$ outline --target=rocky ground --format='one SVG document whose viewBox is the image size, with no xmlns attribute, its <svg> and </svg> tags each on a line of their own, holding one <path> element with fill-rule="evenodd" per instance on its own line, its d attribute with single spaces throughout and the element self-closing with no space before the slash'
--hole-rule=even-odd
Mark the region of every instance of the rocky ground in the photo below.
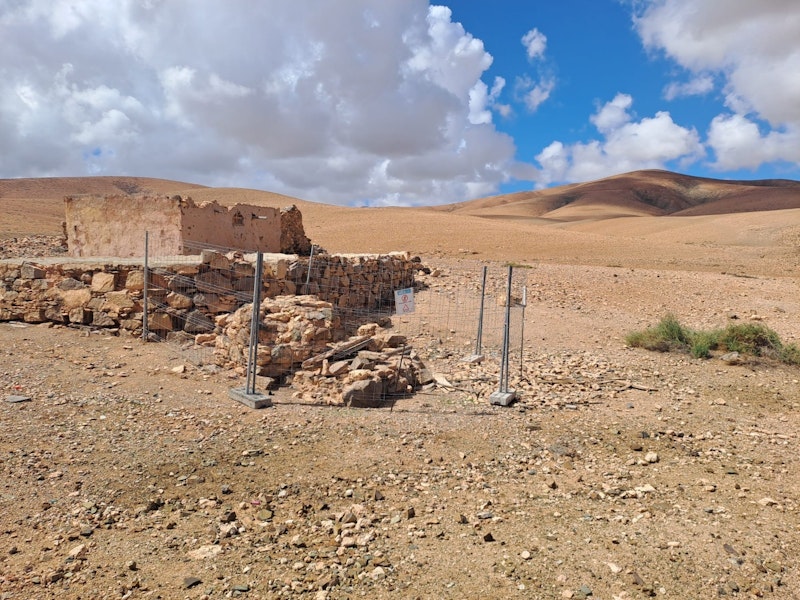
<svg viewBox="0 0 800 600">
<path fill-rule="evenodd" d="M 800 309 L 796 279 L 742 277 L 731 274 L 534 264 L 525 272 L 530 294 L 526 315 L 529 337 L 521 366 L 516 362 L 509 379 L 522 400 L 509 408 L 490 406 L 487 395 L 497 387 L 497 362 L 469 365 L 439 337 L 426 334 L 412 341 L 430 368 L 441 375 L 440 385 L 376 410 L 298 404 L 289 389 L 276 392 L 272 409 L 251 410 L 228 398 L 228 390 L 243 383 L 235 374 L 195 365 L 180 348 L 86 330 L 0 323 L 0 598 L 596 598 L 601 599 L 750 597 L 799 598 L 800 490 L 797 423 L 800 418 L 800 369 L 752 358 L 739 365 L 625 348 L 624 335 L 672 312 L 691 327 L 721 326 L 730 318 L 761 320 L 795 343 Z M 472 260 L 427 256 L 424 263 L 440 270 L 420 296 L 472 286 L 479 265 Z"/>
</svg>

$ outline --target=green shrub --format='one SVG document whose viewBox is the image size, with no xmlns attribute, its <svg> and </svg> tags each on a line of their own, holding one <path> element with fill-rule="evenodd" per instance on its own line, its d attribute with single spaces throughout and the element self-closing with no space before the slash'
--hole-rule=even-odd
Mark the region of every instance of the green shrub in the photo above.
<svg viewBox="0 0 800 600">
<path fill-rule="evenodd" d="M 701 331 L 693 334 L 692 338 L 690 351 L 693 357 L 698 358 L 709 358 L 711 355 L 711 351 L 718 347 L 719 332 L 715 331 L 705 332 Z"/>
<path fill-rule="evenodd" d="M 629 346 L 642 348 L 653 351 L 665 352 L 686 347 L 691 337 L 691 332 L 683 327 L 673 315 L 667 315 L 654 327 L 648 328 L 642 331 L 636 331 L 629 334 L 626 338 L 626 342 Z"/>
<path fill-rule="evenodd" d="M 688 352 L 696 358 L 710 358 L 712 350 L 771 357 L 791 365 L 800 365 L 800 347 L 794 344 L 784 345 L 775 331 L 759 323 L 730 324 L 722 330 L 700 331 L 693 331 L 685 327 L 672 315 L 668 314 L 655 326 L 644 330 L 631 332 L 624 338 L 628 345 L 654 351 L 666 352 L 675 350 Z"/>
<path fill-rule="evenodd" d="M 791 344 L 787 345 L 784 345 L 779 352 L 779 359 L 786 364 L 800 366 L 800 348 L 795 344 Z"/>
<path fill-rule="evenodd" d="M 780 339 L 776 332 L 761 324 L 755 323 L 744 323 L 740 324 L 731 324 L 721 332 L 718 342 L 719 348 L 731 352 L 736 352 L 758 356 L 765 354 L 774 354 L 779 353 L 782 346 Z"/>
</svg>

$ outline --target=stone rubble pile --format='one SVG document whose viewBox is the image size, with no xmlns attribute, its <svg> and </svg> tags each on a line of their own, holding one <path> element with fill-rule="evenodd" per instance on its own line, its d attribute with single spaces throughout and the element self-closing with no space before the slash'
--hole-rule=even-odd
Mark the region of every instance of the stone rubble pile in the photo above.
<svg viewBox="0 0 800 600">
<path fill-rule="evenodd" d="M 407 344 L 407 339 L 373 323 L 360 327 L 357 335 L 346 338 L 345 331 L 331 304 L 312 296 L 281 296 L 265 299 L 261 304 L 257 359 L 257 374 L 275 379 L 291 378 L 291 384 L 297 390 L 294 396 L 302 401 L 359 407 L 381 407 L 394 396 L 405 395 L 434 379 L 415 352 Z M 215 320 L 222 333 L 197 334 L 195 340 L 198 345 L 214 346 L 215 363 L 222 367 L 242 370 L 248 357 L 252 305 L 246 305 L 230 315 L 221 315 Z"/>
<path fill-rule="evenodd" d="M 296 389 L 294 397 L 302 401 L 359 407 L 380 407 L 392 403 L 394 399 L 410 393 L 433 382 L 433 374 L 424 364 L 417 353 L 408 344 L 406 337 L 380 328 L 379 324 L 373 323 L 359 327 L 359 334 L 350 339 L 349 345 L 361 349 L 356 352 L 332 352 L 330 358 L 304 361 L 302 370 L 295 372 L 291 385 Z"/>
</svg>

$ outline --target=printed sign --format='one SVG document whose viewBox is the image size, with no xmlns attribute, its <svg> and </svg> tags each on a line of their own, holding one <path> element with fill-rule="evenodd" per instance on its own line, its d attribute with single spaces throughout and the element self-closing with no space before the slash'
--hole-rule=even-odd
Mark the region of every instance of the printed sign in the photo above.
<svg viewBox="0 0 800 600">
<path fill-rule="evenodd" d="M 415 309 L 413 288 L 406 288 L 404 289 L 397 290 L 393 293 L 395 294 L 396 314 L 402 315 L 414 312 Z"/>
</svg>

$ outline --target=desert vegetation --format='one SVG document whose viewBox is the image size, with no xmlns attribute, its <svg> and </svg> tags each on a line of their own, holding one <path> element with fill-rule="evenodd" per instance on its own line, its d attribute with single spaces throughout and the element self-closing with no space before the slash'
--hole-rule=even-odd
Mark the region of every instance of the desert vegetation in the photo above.
<svg viewBox="0 0 800 600">
<path fill-rule="evenodd" d="M 800 365 L 800 347 L 793 343 L 784 343 L 776 332 L 761 323 L 730 323 L 723 328 L 708 330 L 693 330 L 681 324 L 674 315 L 668 314 L 652 327 L 631 332 L 626 337 L 626 343 L 631 346 L 659 352 L 680 351 L 689 353 L 696 358 L 710 358 L 713 351 L 761 357 L 771 358 L 790 365 Z"/>
</svg>

